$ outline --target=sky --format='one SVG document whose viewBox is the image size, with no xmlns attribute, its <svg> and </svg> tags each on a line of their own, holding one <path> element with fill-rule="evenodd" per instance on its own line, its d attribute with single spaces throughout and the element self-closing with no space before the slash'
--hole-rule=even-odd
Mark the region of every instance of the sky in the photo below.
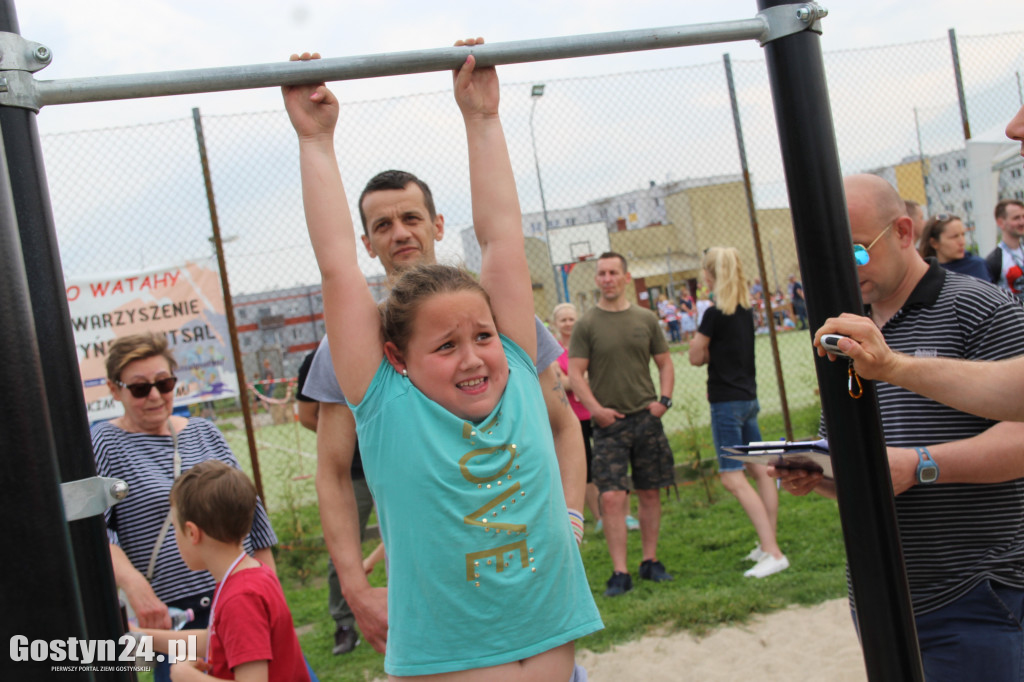
<svg viewBox="0 0 1024 682">
<path fill-rule="evenodd" d="M 456 38 L 483 35 L 489 43 L 746 19 L 757 15 L 756 1 L 720 3 L 671 0 L 536 0 L 489 3 L 450 0 L 351 2 L 332 0 L 65 0 L 15 0 L 22 37 L 47 46 L 54 55 L 52 63 L 35 76 L 44 80 L 266 63 L 284 59 L 293 51 L 318 50 L 325 56 L 342 57 L 449 46 Z M 844 0 L 822 3 L 830 12 L 823 22 L 822 50 L 835 51 L 945 37 L 951 26 L 961 35 L 983 35 L 1024 29 L 1024 13 L 1005 0 L 933 0 L 925 4 L 893 0 Z M 280 109 L 280 96 L 272 89 L 119 102 L 50 106 L 37 117 L 41 134 L 158 121 L 186 116 L 198 105 L 205 115 Z M 762 49 L 753 41 L 502 67 L 502 79 L 510 82 L 604 74 L 720 61 L 725 51 L 735 59 L 757 58 Z M 349 82 L 341 91 L 341 98 L 356 101 L 450 88 L 447 74 L 435 73 Z"/>
</svg>

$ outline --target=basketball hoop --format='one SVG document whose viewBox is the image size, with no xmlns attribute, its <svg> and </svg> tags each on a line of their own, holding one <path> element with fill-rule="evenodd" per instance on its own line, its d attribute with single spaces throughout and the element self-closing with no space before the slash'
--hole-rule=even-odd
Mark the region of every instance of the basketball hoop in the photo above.
<svg viewBox="0 0 1024 682">
<path fill-rule="evenodd" d="M 590 253 L 592 254 L 587 254 L 579 256 L 577 256 L 577 261 L 579 262 L 583 262 L 594 258 L 594 254 Z"/>
</svg>

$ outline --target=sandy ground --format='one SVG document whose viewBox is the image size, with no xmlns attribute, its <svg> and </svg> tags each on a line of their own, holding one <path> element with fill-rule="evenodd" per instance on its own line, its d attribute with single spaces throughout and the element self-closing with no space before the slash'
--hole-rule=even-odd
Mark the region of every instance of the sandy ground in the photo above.
<svg viewBox="0 0 1024 682">
<path fill-rule="evenodd" d="M 652 682 L 664 680 L 675 682 L 743 682 L 747 680 L 801 682 L 863 682 L 867 680 L 860 647 L 852 624 L 848 602 L 843 598 L 808 607 L 792 607 L 764 616 L 757 616 L 744 625 L 719 629 L 699 639 L 686 632 L 662 636 L 648 636 L 601 653 L 577 650 L 577 661 L 587 669 L 590 682 Z"/>
</svg>

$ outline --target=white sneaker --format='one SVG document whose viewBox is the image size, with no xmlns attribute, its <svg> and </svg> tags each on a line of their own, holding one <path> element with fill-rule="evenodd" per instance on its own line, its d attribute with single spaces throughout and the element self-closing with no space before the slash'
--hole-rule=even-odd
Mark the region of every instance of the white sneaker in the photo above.
<svg viewBox="0 0 1024 682">
<path fill-rule="evenodd" d="M 787 569 L 789 565 L 788 559 L 784 556 L 777 559 L 768 554 L 753 567 L 744 573 L 744 577 L 764 578 Z"/>
<path fill-rule="evenodd" d="M 765 557 L 769 555 L 762 550 L 758 543 L 744 558 L 744 560 L 756 562 L 761 561 Z"/>
</svg>

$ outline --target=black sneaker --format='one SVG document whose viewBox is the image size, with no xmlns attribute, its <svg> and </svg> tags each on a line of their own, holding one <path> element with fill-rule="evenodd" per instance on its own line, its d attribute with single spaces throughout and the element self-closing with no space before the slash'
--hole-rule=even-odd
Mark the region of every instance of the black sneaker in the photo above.
<svg viewBox="0 0 1024 682">
<path fill-rule="evenodd" d="M 607 597 L 614 597 L 625 593 L 631 590 L 633 586 L 631 576 L 627 573 L 614 572 L 607 583 L 607 588 L 603 595 Z"/>
<path fill-rule="evenodd" d="M 662 563 L 656 560 L 645 560 L 640 564 L 639 571 L 639 578 L 656 582 L 673 581 L 673 576 L 668 573 Z"/>
<path fill-rule="evenodd" d="M 350 626 L 337 626 L 334 636 L 334 646 L 332 652 L 335 655 L 339 655 L 346 654 L 352 651 L 359 642 L 358 634 L 355 628 Z"/>
</svg>

